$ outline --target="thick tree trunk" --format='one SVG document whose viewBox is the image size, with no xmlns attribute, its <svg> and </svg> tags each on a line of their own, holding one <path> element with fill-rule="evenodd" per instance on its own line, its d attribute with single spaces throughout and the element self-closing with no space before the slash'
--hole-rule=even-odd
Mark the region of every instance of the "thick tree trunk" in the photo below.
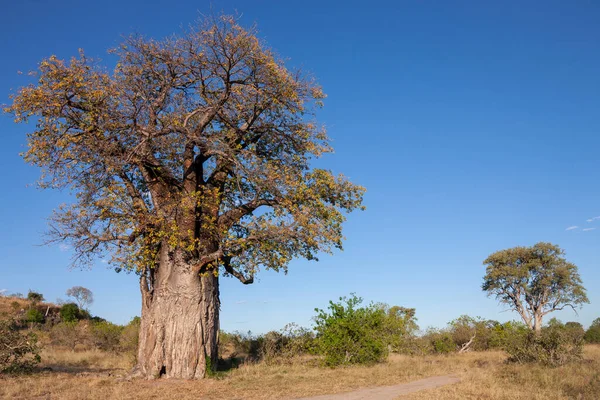
<svg viewBox="0 0 600 400">
<path fill-rule="evenodd" d="M 202 277 L 195 273 L 190 265 L 186 264 L 179 252 L 169 252 L 165 249 L 161 254 L 160 266 L 152 280 L 153 285 L 148 284 L 145 277 L 141 277 L 142 303 L 142 319 L 140 329 L 137 365 L 133 374 L 151 379 L 160 377 L 192 379 L 206 377 L 207 369 L 215 368 L 218 358 L 219 300 L 218 277 L 211 274 Z"/>
</svg>

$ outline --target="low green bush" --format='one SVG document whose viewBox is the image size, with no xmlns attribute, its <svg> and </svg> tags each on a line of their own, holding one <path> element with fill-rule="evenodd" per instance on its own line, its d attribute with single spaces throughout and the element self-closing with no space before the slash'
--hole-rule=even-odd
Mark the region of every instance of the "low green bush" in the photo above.
<svg viewBox="0 0 600 400">
<path fill-rule="evenodd" d="M 135 357 L 137 353 L 139 338 L 139 332 L 141 320 L 140 317 L 134 317 L 127 325 L 123 327 L 120 337 L 119 342 L 120 346 L 120 350 L 131 355 Z"/>
<path fill-rule="evenodd" d="M 61 321 L 66 322 L 74 322 L 80 319 L 82 319 L 81 316 L 79 307 L 74 303 L 68 303 L 63 305 L 60 309 L 59 313 L 60 315 Z"/>
<path fill-rule="evenodd" d="M 584 338 L 587 343 L 600 344 L 600 318 L 596 318 L 592 323 L 588 329 L 585 333 Z"/>
<path fill-rule="evenodd" d="M 43 323 L 44 321 L 44 315 L 38 309 L 34 308 L 30 308 L 25 314 L 25 316 L 24 320 L 29 323 L 36 324 Z"/>
<path fill-rule="evenodd" d="M 372 304 L 361 308 L 362 299 L 352 294 L 350 298 L 342 297 L 338 303 L 331 301 L 327 310 L 316 309 L 317 314 L 315 318 L 316 346 L 318 353 L 324 356 L 324 363 L 329 366 L 335 366 L 347 364 L 372 364 L 385 360 L 388 354 L 388 347 L 389 339 L 384 335 L 386 324 L 386 314 L 383 309 Z"/>
<path fill-rule="evenodd" d="M 93 343 L 96 348 L 106 351 L 118 352 L 121 350 L 120 347 L 121 334 L 123 330 L 123 326 L 118 325 L 105 321 L 91 323 L 90 328 L 90 332 Z"/>
</svg>

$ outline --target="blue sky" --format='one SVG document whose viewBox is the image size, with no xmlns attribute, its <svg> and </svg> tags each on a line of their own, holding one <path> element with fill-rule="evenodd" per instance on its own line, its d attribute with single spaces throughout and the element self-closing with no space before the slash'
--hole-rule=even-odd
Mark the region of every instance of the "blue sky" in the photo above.
<svg viewBox="0 0 600 400">
<path fill-rule="evenodd" d="M 212 1 L 151 1 L 0 0 L 0 103 L 8 103 L 8 94 L 29 81 L 16 71 L 31 71 L 43 57 L 53 54 L 66 59 L 83 47 L 88 55 L 103 58 L 110 67 L 114 61 L 105 51 L 119 43 L 122 36 L 135 32 L 158 38 L 181 31 L 202 13 L 239 11 L 242 25 L 257 24 L 261 37 L 293 66 L 314 73 L 329 96 L 317 118 L 328 127 L 336 152 L 318 162 L 367 187 L 366 211 L 351 214 L 345 228 L 345 250 L 316 262 L 293 261 L 287 276 L 264 271 L 254 285 L 244 286 L 233 280 L 222 279 L 222 329 L 263 332 L 294 322 L 309 326 L 314 307 L 325 307 L 330 300 L 354 291 L 368 300 L 416 308 L 421 327 L 440 326 L 463 313 L 502 321 L 517 318 L 482 293 L 483 260 L 493 251 L 547 240 L 560 245 L 579 268 L 591 302 L 576 315 L 571 311 L 556 313 L 559 318 L 588 324 L 600 314 L 600 219 L 586 221 L 600 215 L 600 113 L 600 5 L 590 1 L 479 2 L 389 1 L 352 2 Z M 51 210 L 67 199 L 65 193 L 37 190 L 33 186 L 40 172 L 20 159 L 29 126 L 15 126 L 7 115 L 0 116 L 2 188 L 0 199 L 0 288 L 13 292 L 39 291 L 52 301 L 74 285 L 89 287 L 97 297 L 92 312 L 120 324 L 139 314 L 140 302 L 136 276 L 113 272 L 100 262 L 91 271 L 69 270 L 69 249 L 39 246 Z"/>
</svg>

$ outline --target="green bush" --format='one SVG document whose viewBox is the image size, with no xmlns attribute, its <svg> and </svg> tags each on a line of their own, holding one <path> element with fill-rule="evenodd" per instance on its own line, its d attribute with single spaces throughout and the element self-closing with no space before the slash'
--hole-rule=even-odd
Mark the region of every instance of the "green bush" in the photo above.
<svg viewBox="0 0 600 400">
<path fill-rule="evenodd" d="M 417 321 L 415 315 L 417 311 L 413 308 L 408 308 L 397 306 L 389 306 L 385 304 L 377 305 L 385 312 L 384 325 L 382 335 L 386 341 L 390 350 L 396 352 L 406 352 L 410 345 L 411 339 L 414 338 L 415 333 L 418 329 Z"/>
<path fill-rule="evenodd" d="M 526 335 L 530 330 L 525 324 L 519 321 L 509 321 L 502 324 L 497 324 L 491 328 L 490 341 L 490 348 L 497 348 L 504 349 L 510 346 L 512 342 L 521 340 L 523 335 Z"/>
<path fill-rule="evenodd" d="M 39 348 L 37 344 L 37 336 L 31 332 L 24 334 L 18 331 L 13 321 L 0 321 L 0 373 L 8 373 L 25 372 L 32 369 L 36 364 L 40 362 Z"/>
<path fill-rule="evenodd" d="M 316 345 L 317 352 L 324 356 L 324 363 L 329 366 L 334 366 L 346 364 L 369 364 L 384 361 L 388 354 L 388 339 L 385 335 L 386 315 L 382 308 L 371 305 L 361 308 L 362 299 L 353 295 L 349 298 L 342 297 L 338 303 L 330 302 L 328 311 L 319 309 L 314 310 L 319 314 L 315 317 Z"/>
<path fill-rule="evenodd" d="M 25 321 L 31 323 L 43 323 L 44 321 L 44 316 L 38 309 L 34 308 L 30 308 L 25 314 Z"/>
<path fill-rule="evenodd" d="M 101 350 L 117 352 L 120 351 L 120 344 L 121 334 L 123 330 L 123 327 L 106 321 L 103 321 L 90 324 L 90 332 L 93 343 L 95 347 Z"/>
<path fill-rule="evenodd" d="M 27 297 L 27 298 L 32 304 L 36 304 L 40 302 L 44 301 L 44 296 L 40 293 L 32 291 L 29 291 Z"/>
<path fill-rule="evenodd" d="M 514 335 L 505 348 L 509 355 L 509 361 L 519 363 L 539 363 L 550 366 L 559 366 L 574 361 L 581 360 L 583 351 L 583 335 L 575 335 L 563 326 L 552 325 L 542 329 L 539 333 L 530 331 L 525 333 L 519 333 Z"/>
<path fill-rule="evenodd" d="M 430 352 L 436 354 L 447 354 L 453 352 L 457 350 L 457 345 L 453 340 L 451 332 L 447 330 L 441 329 L 429 329 L 422 339 L 429 343 L 430 348 Z"/>
<path fill-rule="evenodd" d="M 137 353 L 139 338 L 139 332 L 141 321 L 140 317 L 135 317 L 124 327 L 123 327 L 119 341 L 121 351 L 131 354 L 135 357 Z"/>
<path fill-rule="evenodd" d="M 585 333 L 584 338 L 587 343 L 592 343 L 599 344 L 600 342 L 600 318 L 596 318 L 592 323 L 588 329 Z"/>
<path fill-rule="evenodd" d="M 60 309 L 59 313 L 62 321 L 65 322 L 74 322 L 81 319 L 80 310 L 78 306 L 74 303 L 68 303 L 63 305 Z"/>
</svg>

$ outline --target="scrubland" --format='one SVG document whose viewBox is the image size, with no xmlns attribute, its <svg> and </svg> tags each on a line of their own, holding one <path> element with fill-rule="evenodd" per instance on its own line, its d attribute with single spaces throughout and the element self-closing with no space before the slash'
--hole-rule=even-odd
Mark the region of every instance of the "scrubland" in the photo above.
<svg viewBox="0 0 600 400">
<path fill-rule="evenodd" d="M 284 363 L 249 362 L 205 380 L 199 381 L 165 380 L 127 380 L 126 376 L 132 364 L 132 357 L 95 350 L 76 352 L 48 348 L 42 352 L 42 362 L 31 374 L 0 377 L 0 397 L 8 399 L 195 399 L 289 399 L 331 393 L 342 393 L 366 387 L 397 384 L 431 376 L 453 374 L 461 378 L 460 383 L 403 396 L 402 399 L 545 399 L 600 399 L 600 345 L 586 345 L 582 361 L 554 368 L 533 364 L 520 365 L 506 363 L 506 354 L 500 351 L 469 352 L 461 354 L 413 356 L 391 354 L 387 362 L 371 366 L 351 366 L 336 368 L 317 366 L 312 358 L 308 357 Z"/>
</svg>

